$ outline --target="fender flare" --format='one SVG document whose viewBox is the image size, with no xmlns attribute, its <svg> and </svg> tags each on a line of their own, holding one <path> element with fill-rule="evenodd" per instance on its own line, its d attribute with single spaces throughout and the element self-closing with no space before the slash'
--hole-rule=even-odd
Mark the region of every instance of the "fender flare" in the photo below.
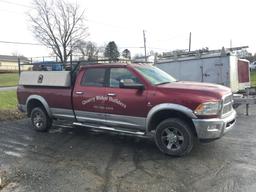
<svg viewBox="0 0 256 192">
<path fill-rule="evenodd" d="M 44 107 L 50 117 L 52 117 L 52 114 L 49 106 L 47 102 L 42 96 L 38 95 L 30 95 L 27 100 L 26 103 L 26 107 L 28 107 L 28 103 L 33 99 L 40 101 Z"/>
<path fill-rule="evenodd" d="M 182 105 L 170 103 L 161 103 L 163 104 L 159 104 L 153 107 L 149 112 L 146 119 L 146 132 L 148 132 L 149 126 L 151 122 L 150 122 L 153 116 L 157 113 L 163 110 L 172 110 L 183 113 L 183 114 L 192 119 L 197 119 L 197 117 L 193 112 L 192 110 L 187 107 L 186 107 Z"/>
</svg>

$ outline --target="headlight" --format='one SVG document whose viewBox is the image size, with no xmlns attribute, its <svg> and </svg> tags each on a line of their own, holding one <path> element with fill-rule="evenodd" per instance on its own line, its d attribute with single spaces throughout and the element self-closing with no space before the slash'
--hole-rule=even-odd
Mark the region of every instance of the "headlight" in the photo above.
<svg viewBox="0 0 256 192">
<path fill-rule="evenodd" d="M 213 102 L 206 102 L 201 104 L 196 108 L 194 112 L 195 112 L 196 115 L 218 115 L 220 111 L 221 107 L 221 103 L 220 101 L 217 101 Z"/>
</svg>

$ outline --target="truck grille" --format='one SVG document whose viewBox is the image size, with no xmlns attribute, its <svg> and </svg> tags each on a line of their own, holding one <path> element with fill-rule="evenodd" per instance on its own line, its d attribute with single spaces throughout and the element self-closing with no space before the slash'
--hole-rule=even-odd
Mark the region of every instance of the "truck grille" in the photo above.
<svg viewBox="0 0 256 192">
<path fill-rule="evenodd" d="M 225 115 L 232 111 L 233 107 L 232 105 L 233 103 L 233 96 L 232 94 L 230 95 L 224 96 L 223 100 L 222 115 Z"/>
</svg>

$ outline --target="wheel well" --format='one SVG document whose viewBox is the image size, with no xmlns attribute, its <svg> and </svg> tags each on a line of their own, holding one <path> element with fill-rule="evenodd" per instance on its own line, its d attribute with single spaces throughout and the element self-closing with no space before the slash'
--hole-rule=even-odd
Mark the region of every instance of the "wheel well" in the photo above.
<svg viewBox="0 0 256 192">
<path fill-rule="evenodd" d="M 46 110 L 44 106 L 41 102 L 42 101 L 40 101 L 36 99 L 32 99 L 28 102 L 27 107 L 27 116 L 30 117 L 31 113 L 34 108 L 39 107 L 46 111 Z"/>
<path fill-rule="evenodd" d="M 192 131 L 195 136 L 197 136 L 196 130 L 194 126 L 193 121 L 188 116 L 181 112 L 174 110 L 162 110 L 154 114 L 149 123 L 148 127 L 148 131 L 152 131 L 152 130 L 156 129 L 157 125 L 164 120 L 170 118 L 178 118 L 183 120 L 188 124 Z"/>
</svg>

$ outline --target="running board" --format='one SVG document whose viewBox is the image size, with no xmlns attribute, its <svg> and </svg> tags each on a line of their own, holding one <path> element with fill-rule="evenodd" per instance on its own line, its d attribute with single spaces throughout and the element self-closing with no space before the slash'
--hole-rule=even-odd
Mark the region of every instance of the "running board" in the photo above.
<svg viewBox="0 0 256 192">
<path fill-rule="evenodd" d="M 85 124 L 76 122 L 74 122 L 73 125 L 87 127 L 95 129 L 104 130 L 108 131 L 117 132 L 121 133 L 134 135 L 141 136 L 145 136 L 145 132 L 135 131 L 129 131 L 125 130 L 117 129 L 111 127 L 101 126 L 97 126 Z"/>
</svg>

